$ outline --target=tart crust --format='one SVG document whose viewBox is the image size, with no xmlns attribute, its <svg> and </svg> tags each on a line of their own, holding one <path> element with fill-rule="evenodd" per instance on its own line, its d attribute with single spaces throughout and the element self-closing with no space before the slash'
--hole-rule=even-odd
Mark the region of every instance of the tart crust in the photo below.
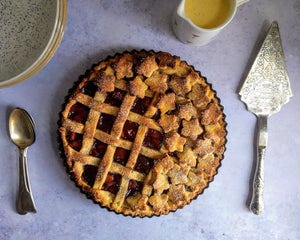
<svg viewBox="0 0 300 240">
<path fill-rule="evenodd" d="M 183 207 L 203 191 L 216 173 L 225 150 L 226 136 L 226 124 L 224 118 L 223 108 L 211 87 L 199 72 L 178 57 L 165 52 L 143 51 L 128 52 L 110 57 L 94 66 L 73 88 L 67 97 L 60 116 L 59 125 L 59 140 L 62 144 L 62 153 L 72 178 L 83 191 L 96 202 L 105 207 L 118 213 L 140 217 L 165 214 Z"/>
</svg>

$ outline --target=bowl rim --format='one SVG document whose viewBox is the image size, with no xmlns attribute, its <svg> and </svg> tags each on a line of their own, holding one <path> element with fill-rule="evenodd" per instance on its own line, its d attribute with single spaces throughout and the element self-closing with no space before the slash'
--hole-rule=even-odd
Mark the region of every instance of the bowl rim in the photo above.
<svg viewBox="0 0 300 240">
<path fill-rule="evenodd" d="M 24 81 L 37 74 L 40 70 L 44 68 L 54 55 L 58 48 L 62 40 L 65 31 L 67 20 L 67 0 L 57 0 L 56 14 L 55 23 L 51 35 L 47 44 L 45 48 L 38 58 L 25 70 L 19 74 L 9 79 L 0 82 L 0 88 L 7 87 Z"/>
</svg>

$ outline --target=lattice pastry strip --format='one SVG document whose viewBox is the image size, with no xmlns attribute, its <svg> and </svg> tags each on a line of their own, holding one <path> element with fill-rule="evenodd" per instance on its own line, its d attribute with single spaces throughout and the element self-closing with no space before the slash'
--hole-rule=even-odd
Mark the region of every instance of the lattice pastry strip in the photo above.
<svg viewBox="0 0 300 240">
<path fill-rule="evenodd" d="M 86 122 L 84 129 L 84 132 L 82 146 L 80 152 L 88 155 L 92 147 L 94 141 L 94 137 L 97 125 L 100 115 L 100 113 L 99 112 L 92 109 L 90 109 L 87 121 Z M 105 93 L 96 92 L 94 99 L 100 102 L 104 102 L 106 95 Z"/>
</svg>

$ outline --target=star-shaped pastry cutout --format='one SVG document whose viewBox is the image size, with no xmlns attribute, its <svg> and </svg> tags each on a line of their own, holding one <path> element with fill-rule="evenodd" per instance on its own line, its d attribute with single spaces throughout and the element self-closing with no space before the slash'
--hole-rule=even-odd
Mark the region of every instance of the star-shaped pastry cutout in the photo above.
<svg viewBox="0 0 300 240">
<path fill-rule="evenodd" d="M 195 167 L 197 162 L 197 158 L 196 154 L 192 150 L 190 147 L 184 147 L 184 151 L 177 154 L 177 155 L 179 158 L 179 162 L 181 166 L 186 166 Z"/>
<path fill-rule="evenodd" d="M 205 181 L 204 175 L 201 171 L 201 173 L 195 173 L 191 171 L 190 171 L 188 175 L 188 180 L 186 184 L 186 185 L 190 187 L 192 191 L 194 191 L 198 189 L 202 189 L 206 186 Z"/>
<path fill-rule="evenodd" d="M 133 65 L 132 55 L 128 54 L 123 54 L 125 55 L 121 56 L 117 63 L 115 63 L 115 67 L 116 75 L 117 79 L 123 79 L 124 77 L 129 78 L 133 77 L 133 73 L 132 69 Z"/>
<path fill-rule="evenodd" d="M 179 110 L 178 117 L 181 119 L 185 119 L 189 121 L 192 117 L 197 115 L 197 111 L 196 109 L 191 102 L 187 102 L 189 103 L 181 104 L 179 106 Z"/>
<path fill-rule="evenodd" d="M 145 82 L 150 88 L 153 92 L 163 92 L 163 93 L 168 89 L 167 80 L 168 79 L 167 74 L 161 73 L 160 73 L 156 71 L 150 77 L 145 80 Z"/>
<path fill-rule="evenodd" d="M 203 130 L 199 123 L 198 119 L 196 118 L 193 119 L 189 121 L 183 120 L 182 123 L 183 127 L 181 131 L 181 134 L 186 137 L 190 137 L 192 140 L 196 140 L 199 134 L 200 135 L 203 131 Z"/>
<path fill-rule="evenodd" d="M 145 90 L 146 91 L 148 87 L 142 80 L 139 76 L 137 76 L 133 79 L 135 80 L 130 81 L 129 86 L 130 86 L 129 90 L 131 95 L 132 95 L 136 96 L 140 98 L 144 98 L 145 94 Z"/>
<path fill-rule="evenodd" d="M 166 156 L 163 158 L 159 160 L 154 164 L 154 168 L 153 168 L 155 172 L 160 173 L 167 173 L 174 165 L 174 164 L 171 158 L 167 153 Z"/>
<path fill-rule="evenodd" d="M 197 169 L 200 170 L 200 171 L 210 175 L 213 174 L 215 174 L 216 170 L 217 165 L 218 167 L 219 162 L 214 160 L 216 159 L 215 158 L 213 153 L 211 153 L 209 154 L 204 156 L 203 158 L 199 159 L 197 166 Z"/>
<path fill-rule="evenodd" d="M 206 105 L 210 102 L 210 96 L 208 96 L 209 92 L 208 86 L 204 86 L 199 84 L 197 84 L 192 87 L 192 91 L 188 94 L 188 96 L 193 102 L 196 107 L 202 107 Z"/>
<path fill-rule="evenodd" d="M 212 153 L 214 150 L 214 143 L 209 139 L 198 139 L 193 149 L 194 152 L 198 153 L 198 155 L 202 158 L 208 154 Z"/>
<path fill-rule="evenodd" d="M 95 81 L 100 90 L 101 91 L 106 92 L 110 92 L 114 91 L 114 84 L 116 79 L 114 75 L 114 71 L 109 65 L 104 72 L 102 69 L 98 76 L 96 76 Z"/>
<path fill-rule="evenodd" d="M 221 112 L 214 103 L 210 103 L 208 106 L 208 108 L 203 112 L 201 120 L 201 124 L 204 125 L 213 125 L 217 124 L 218 121 L 221 114 Z"/>
<path fill-rule="evenodd" d="M 171 185 L 169 191 L 168 196 L 169 194 L 169 198 L 173 203 L 178 204 L 183 201 L 187 201 L 188 198 L 187 195 L 185 188 L 186 187 L 182 184 L 178 184 L 180 185 Z"/>
<path fill-rule="evenodd" d="M 153 187 L 156 193 L 160 195 L 165 190 L 169 188 L 169 185 L 168 176 L 160 173 L 156 173 L 155 179 L 153 183 Z"/>
<path fill-rule="evenodd" d="M 127 202 L 134 211 L 140 210 L 138 211 L 144 211 L 146 210 L 148 206 L 147 207 L 148 196 L 138 193 L 137 195 L 129 197 L 126 200 Z"/>
<path fill-rule="evenodd" d="M 169 82 L 171 88 L 179 95 L 189 93 L 187 92 L 191 91 L 191 85 L 189 81 L 186 77 L 180 77 L 176 75 L 173 75 L 171 78 L 170 84 Z"/>
<path fill-rule="evenodd" d="M 152 206 L 154 210 L 154 211 L 158 211 L 159 213 L 163 213 L 168 211 L 169 210 L 168 199 L 168 195 L 164 194 L 160 195 L 155 194 L 149 198 L 149 202 Z"/>
<path fill-rule="evenodd" d="M 176 132 L 172 132 L 170 136 L 166 138 L 166 143 L 168 151 L 171 152 L 177 151 L 181 152 L 183 151 L 183 147 L 186 141 L 186 138 L 182 137 Z"/>
<path fill-rule="evenodd" d="M 220 143 L 220 141 L 222 141 L 226 135 L 226 131 L 223 129 L 221 125 L 206 125 L 205 128 L 205 133 L 203 135 L 204 139 L 205 138 L 211 139 L 216 145 L 219 145 Z"/>
<path fill-rule="evenodd" d="M 168 172 L 168 176 L 170 177 L 172 184 L 183 184 L 187 182 L 187 175 L 189 171 L 189 169 L 184 167 L 180 167 L 179 165 L 175 164 L 173 168 Z"/>
<path fill-rule="evenodd" d="M 153 56 L 148 56 L 146 57 L 137 57 L 137 63 L 136 68 L 135 68 L 138 75 L 143 75 L 146 77 L 150 77 L 154 71 L 158 69 L 158 66 L 155 60 L 155 57 Z"/>
<path fill-rule="evenodd" d="M 158 121 L 158 122 L 162 128 L 163 128 L 166 133 L 171 132 L 169 131 L 174 130 L 178 129 L 179 125 L 178 121 L 178 117 L 174 115 L 163 115 Z"/>
<path fill-rule="evenodd" d="M 180 58 L 175 56 L 172 56 L 171 54 L 163 52 L 161 52 L 157 54 L 156 57 L 159 67 L 164 69 L 165 68 L 173 68 L 173 69 L 180 64 Z"/>
<path fill-rule="evenodd" d="M 171 93 L 163 95 L 157 104 L 157 108 L 160 109 L 161 113 L 161 115 L 164 115 L 167 111 L 172 110 L 174 110 L 176 108 L 175 103 L 175 93 Z"/>
</svg>

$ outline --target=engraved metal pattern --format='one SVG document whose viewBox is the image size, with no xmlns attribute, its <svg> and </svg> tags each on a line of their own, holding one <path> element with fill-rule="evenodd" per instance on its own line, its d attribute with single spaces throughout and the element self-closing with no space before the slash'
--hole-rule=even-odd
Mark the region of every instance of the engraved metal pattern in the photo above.
<svg viewBox="0 0 300 240">
<path fill-rule="evenodd" d="M 258 156 L 256 170 L 253 183 L 253 190 L 252 199 L 250 204 L 250 208 L 252 212 L 258 215 L 263 212 L 264 208 L 263 198 L 264 182 L 264 160 L 266 147 L 261 147 L 259 148 L 258 149 Z"/>
<path fill-rule="evenodd" d="M 258 118 L 258 134 L 257 138 L 258 142 L 257 151 L 257 157 L 256 168 L 254 177 L 253 182 L 253 186 L 252 199 L 250 205 L 250 210 L 257 215 L 263 212 L 264 206 L 263 200 L 264 180 L 264 161 L 267 142 L 267 124 L 268 116 L 259 115 Z"/>
<path fill-rule="evenodd" d="M 241 100 L 247 104 L 248 110 L 256 114 L 267 114 L 269 115 L 278 112 L 283 104 L 287 103 L 292 95 L 283 51 L 281 41 L 279 29 L 277 22 L 273 22 L 258 54 L 239 94 L 241 95 Z"/>
</svg>

